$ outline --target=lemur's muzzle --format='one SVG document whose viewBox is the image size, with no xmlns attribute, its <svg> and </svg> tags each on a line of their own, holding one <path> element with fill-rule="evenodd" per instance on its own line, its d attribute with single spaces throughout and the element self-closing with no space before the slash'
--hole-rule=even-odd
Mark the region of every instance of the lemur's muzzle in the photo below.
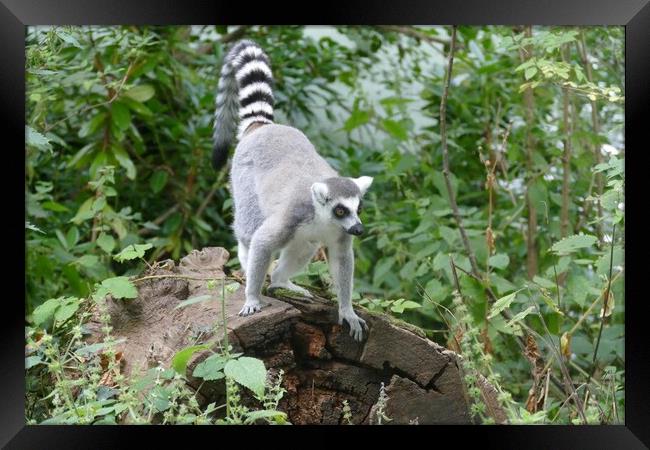
<svg viewBox="0 0 650 450">
<path fill-rule="evenodd" d="M 363 225 L 360 223 L 358 223 L 348 229 L 347 232 L 348 233 L 353 235 L 358 236 L 362 235 L 364 231 Z"/>
</svg>

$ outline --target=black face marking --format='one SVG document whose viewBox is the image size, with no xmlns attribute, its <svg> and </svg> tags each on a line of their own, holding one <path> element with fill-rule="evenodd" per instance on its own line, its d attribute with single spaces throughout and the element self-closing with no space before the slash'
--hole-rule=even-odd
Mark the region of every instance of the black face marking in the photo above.
<svg viewBox="0 0 650 450">
<path fill-rule="evenodd" d="M 337 204 L 332 210 L 335 217 L 335 218 L 340 219 L 346 217 L 350 212 L 348 208 L 340 204 Z"/>
</svg>

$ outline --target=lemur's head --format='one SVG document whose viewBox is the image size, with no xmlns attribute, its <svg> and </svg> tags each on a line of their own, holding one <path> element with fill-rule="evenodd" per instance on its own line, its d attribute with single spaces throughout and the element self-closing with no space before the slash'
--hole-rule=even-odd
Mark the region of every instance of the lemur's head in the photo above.
<svg viewBox="0 0 650 450">
<path fill-rule="evenodd" d="M 363 233 L 363 226 L 359 218 L 362 207 L 362 197 L 370 186 L 373 180 L 373 177 L 363 176 L 358 178 L 336 177 L 329 178 L 322 181 L 314 183 L 311 187 L 311 192 L 316 215 L 325 220 L 330 220 L 344 229 L 347 233 L 358 236 Z"/>
</svg>

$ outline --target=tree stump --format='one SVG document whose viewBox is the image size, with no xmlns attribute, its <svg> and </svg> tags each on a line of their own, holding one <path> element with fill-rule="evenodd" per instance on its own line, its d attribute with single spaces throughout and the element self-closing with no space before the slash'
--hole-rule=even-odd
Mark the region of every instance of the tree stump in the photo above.
<svg viewBox="0 0 650 450">
<path fill-rule="evenodd" d="M 390 317 L 354 307 L 370 328 L 360 343 L 350 337 L 347 323 L 339 326 L 337 301 L 317 296 L 310 300 L 275 294 L 277 298 L 263 297 L 267 305 L 259 312 L 245 318 L 237 315 L 244 302 L 244 289 L 241 285 L 233 294 L 226 294 L 226 318 L 229 342 L 235 350 L 263 360 L 270 372 L 284 371 L 283 386 L 287 391 L 278 406 L 293 424 L 341 424 L 343 419 L 343 401 L 347 399 L 355 425 L 373 423 L 382 382 L 388 397 L 383 411 L 391 420 L 388 424 L 472 424 L 469 399 L 462 379 L 458 355 L 429 340 L 416 328 Z M 157 277 L 138 283 L 139 298 L 128 300 L 106 299 L 115 339 L 125 339 L 117 345 L 122 354 L 122 370 L 126 376 L 136 376 L 159 364 L 169 368 L 173 354 L 184 348 L 223 334 L 222 319 L 219 280 L 216 290 L 208 290 L 207 281 L 182 278 L 219 279 L 224 276 L 223 267 L 230 255 L 224 248 L 209 247 L 193 251 L 176 265 L 170 260 L 157 264 L 146 274 Z M 198 396 L 206 402 L 224 403 L 224 386 L 222 381 L 203 383 Z M 498 424 L 507 420 L 496 399 L 496 391 L 482 379 L 483 392 L 488 408 Z M 203 381 L 191 376 L 194 367 L 212 353 L 204 351 L 195 353 L 188 365 L 187 376 L 189 385 L 197 390 Z M 192 297 L 212 294 L 216 298 L 175 309 L 179 302 Z M 89 324 L 92 333 L 89 342 L 102 340 L 101 324 L 96 316 Z"/>
</svg>

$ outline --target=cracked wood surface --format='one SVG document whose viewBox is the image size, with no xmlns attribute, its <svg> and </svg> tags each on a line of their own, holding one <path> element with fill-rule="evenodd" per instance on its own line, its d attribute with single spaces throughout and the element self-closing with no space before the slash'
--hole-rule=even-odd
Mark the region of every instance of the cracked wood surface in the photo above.
<svg viewBox="0 0 650 450">
<path fill-rule="evenodd" d="M 287 391 L 279 406 L 294 424 L 342 424 L 343 401 L 347 400 L 352 412 L 352 423 L 371 423 L 382 381 L 389 397 L 385 410 L 392 424 L 406 424 L 417 419 L 418 424 L 470 424 L 469 401 L 462 380 L 458 355 L 427 339 L 410 326 L 383 315 L 356 308 L 359 315 L 367 321 L 369 329 L 361 343 L 349 337 L 347 324 L 337 325 L 338 307 L 334 301 L 316 296 L 311 301 L 279 295 L 275 298 L 263 296 L 266 306 L 259 312 L 246 318 L 237 315 L 244 301 L 243 285 L 233 293 L 226 295 L 226 317 L 229 340 L 235 351 L 262 359 L 271 374 L 284 369 L 283 386 Z M 174 354 L 181 349 L 222 335 L 221 321 L 220 280 L 214 290 L 208 290 L 207 282 L 174 278 L 157 278 L 138 284 L 139 297 L 128 301 L 107 299 L 115 337 L 126 339 L 119 345 L 126 375 L 137 375 L 158 364 L 168 367 Z M 146 275 L 184 275 L 194 278 L 221 278 L 229 255 L 224 248 L 210 247 L 195 251 L 180 260 L 178 267 L 170 259 L 158 265 Z M 198 397 L 206 403 L 224 401 L 224 382 L 203 382 Z M 504 422 L 505 416 L 496 401 L 496 391 L 484 382 L 484 394 L 497 422 Z M 203 381 L 190 376 L 194 367 L 212 353 L 207 351 L 194 354 L 188 366 L 188 384 L 197 390 Z M 176 309 L 179 302 L 193 297 L 217 294 L 215 298 Z M 91 342 L 101 339 L 100 325 L 95 319 L 91 324 Z"/>
</svg>

